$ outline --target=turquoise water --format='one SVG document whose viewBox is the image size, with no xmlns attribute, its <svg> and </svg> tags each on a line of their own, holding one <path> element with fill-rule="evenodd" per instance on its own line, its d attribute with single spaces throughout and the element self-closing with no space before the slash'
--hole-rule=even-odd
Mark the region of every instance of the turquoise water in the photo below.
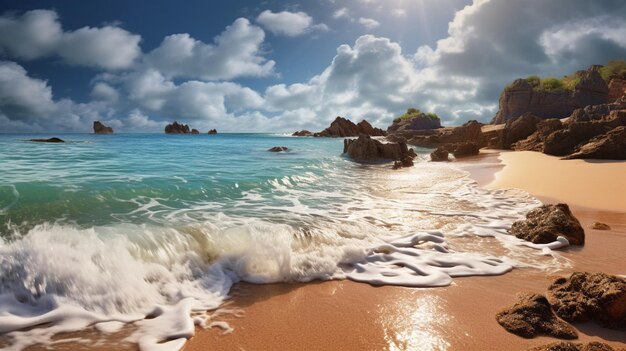
<svg viewBox="0 0 626 351">
<path fill-rule="evenodd" d="M 91 135 L 87 134 L 54 135 L 68 141 L 60 144 L 25 141 L 50 135 L 0 135 L 0 330 L 11 342 L 10 350 L 19 350 L 34 343 L 48 343 L 56 333 L 83 329 L 92 325 L 111 331 L 111 323 L 135 323 L 134 331 L 127 341 L 136 342 L 142 350 L 180 350 L 197 325 L 209 327 L 214 320 L 205 311 L 220 308 L 234 283 L 308 282 L 313 280 L 346 279 L 378 285 L 390 284 L 417 287 L 447 286 L 458 276 L 505 274 L 515 267 L 555 268 L 563 264 L 559 257 L 527 247 L 525 243 L 506 234 L 507 229 L 539 201 L 522 192 L 480 189 L 457 164 L 427 162 L 427 149 L 417 149 L 416 167 L 394 171 L 388 163 L 362 165 L 342 156 L 343 139 L 293 137 L 264 134 L 179 135 L 150 134 Z M 289 146 L 290 152 L 273 153 L 266 151 L 273 146 Z M 32 328 L 46 323 L 47 328 Z"/>
</svg>

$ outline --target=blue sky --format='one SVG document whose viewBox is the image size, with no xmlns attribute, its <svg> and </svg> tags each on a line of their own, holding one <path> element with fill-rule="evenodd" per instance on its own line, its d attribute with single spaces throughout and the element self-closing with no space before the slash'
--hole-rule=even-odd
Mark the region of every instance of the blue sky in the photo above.
<svg viewBox="0 0 626 351">
<path fill-rule="evenodd" d="M 93 120 L 101 120 L 120 131 L 161 131 L 167 121 L 179 120 L 201 130 L 283 132 L 303 129 L 320 130 L 339 114 L 357 121 L 366 118 L 382 128 L 409 106 L 438 113 L 447 124 L 458 124 L 472 118 L 487 121 L 496 113 L 498 94 L 508 81 L 531 74 L 558 76 L 598 63 L 626 56 L 626 3 L 618 0 L 520 0 L 516 2 L 497 0 L 320 0 L 316 1 L 184 1 L 116 1 L 98 2 L 38 1 L 2 2 L 0 10 L 0 132 L 89 131 Z"/>
</svg>

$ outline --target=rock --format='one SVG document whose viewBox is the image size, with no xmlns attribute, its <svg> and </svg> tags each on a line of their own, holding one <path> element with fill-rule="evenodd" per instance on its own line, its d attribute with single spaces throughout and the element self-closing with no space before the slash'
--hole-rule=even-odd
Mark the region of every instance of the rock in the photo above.
<svg viewBox="0 0 626 351">
<path fill-rule="evenodd" d="M 599 230 L 611 230 L 611 228 L 608 224 L 600 222 L 594 222 L 592 226 L 592 229 Z"/>
<path fill-rule="evenodd" d="M 501 138 L 501 145 L 503 149 L 511 149 L 512 144 L 525 139 L 537 131 L 537 125 L 543 120 L 531 113 L 526 113 L 518 117 L 510 119 L 507 121 L 502 131 Z"/>
<path fill-rule="evenodd" d="M 508 331 L 519 336 L 526 338 L 532 338 L 536 336 L 545 335 L 563 339 L 577 339 L 577 334 L 575 330 L 572 326 L 558 318 L 552 311 L 547 299 L 544 296 L 536 294 L 522 294 L 514 305 L 497 313 L 496 318 L 499 324 Z"/>
<path fill-rule="evenodd" d="M 430 154 L 431 160 L 431 161 L 436 162 L 449 161 L 449 152 L 448 152 L 446 147 L 440 146 Z"/>
<path fill-rule="evenodd" d="M 482 124 L 474 120 L 470 120 L 461 126 L 441 128 L 432 130 L 423 130 L 415 131 L 407 130 L 399 131 L 393 134 L 387 139 L 394 140 L 401 138 L 405 138 L 410 144 L 422 147 L 434 148 L 446 144 L 455 144 L 470 141 L 477 144 L 481 147 L 486 145 L 481 128 Z"/>
<path fill-rule="evenodd" d="M 558 119 L 547 119 L 539 122 L 536 126 L 536 131 L 525 139 L 517 142 L 511 145 L 511 149 L 518 151 L 535 151 L 542 152 L 546 138 L 553 133 L 564 128 L 563 123 Z"/>
<path fill-rule="evenodd" d="M 198 130 L 196 129 L 192 129 L 191 132 L 191 134 L 200 134 Z"/>
<path fill-rule="evenodd" d="M 448 151 L 451 152 L 456 159 L 472 156 L 478 155 L 480 151 L 480 147 L 476 143 L 472 142 L 463 142 L 447 146 Z"/>
<path fill-rule="evenodd" d="M 347 119 L 338 116 L 331 124 L 330 126 L 321 132 L 313 134 L 316 137 L 355 137 L 362 134 L 372 136 L 383 136 L 387 134 L 381 129 L 372 127 L 367 121 L 361 121 L 358 125 Z"/>
<path fill-rule="evenodd" d="M 592 67 L 585 71 L 576 72 L 576 78 L 578 82 L 571 92 L 567 90 L 552 92 L 535 88 L 525 79 L 518 79 L 504 89 L 499 100 L 499 110 L 492 120 L 492 124 L 500 124 L 529 112 L 542 119 L 555 118 L 564 118 L 570 116 L 575 109 L 591 105 L 604 104 L 608 102 L 609 88 L 597 71 L 597 67 Z"/>
<path fill-rule="evenodd" d="M 38 142 L 55 143 L 64 143 L 65 141 L 61 139 L 56 137 L 51 137 L 53 138 L 45 139 L 30 139 L 29 141 L 34 142 Z"/>
<path fill-rule="evenodd" d="M 609 102 L 613 102 L 619 99 L 626 94 L 626 80 L 618 78 L 613 78 L 609 83 L 608 87 L 609 91 L 608 94 L 608 98 Z"/>
<path fill-rule="evenodd" d="M 387 143 L 385 144 L 366 135 L 362 135 L 357 139 L 344 139 L 344 153 L 351 157 L 352 159 L 363 162 L 379 161 L 384 160 L 392 160 L 401 161 L 404 165 L 406 157 L 414 158 L 415 154 L 413 150 L 408 148 L 405 143 Z"/>
<path fill-rule="evenodd" d="M 208 131 L 208 134 L 212 135 L 217 134 L 217 130 L 216 129 L 212 129 Z"/>
<path fill-rule="evenodd" d="M 584 322 L 593 320 L 607 327 L 619 329 L 626 328 L 626 280 L 617 276 L 609 275 L 602 273 L 591 273 L 575 272 L 568 278 L 557 278 L 549 288 L 548 297 L 557 315 L 569 322 Z"/>
<path fill-rule="evenodd" d="M 407 155 L 402 158 L 402 160 L 398 161 L 394 161 L 394 163 L 392 167 L 394 169 L 399 169 L 405 167 L 414 167 L 413 156 L 411 156 Z"/>
<path fill-rule="evenodd" d="M 287 147 L 283 146 L 276 146 L 269 149 L 267 150 L 270 152 L 280 152 L 289 151 L 289 149 Z"/>
<path fill-rule="evenodd" d="M 518 238 L 539 244 L 545 244 L 553 242 L 560 236 L 566 237 L 571 245 L 584 245 L 585 237 L 584 230 L 577 219 L 572 214 L 567 204 L 560 203 L 556 205 L 543 205 L 528 212 L 525 220 L 514 222 L 509 231 L 510 234 L 514 235 Z"/>
<path fill-rule="evenodd" d="M 626 351 L 626 349 L 620 348 L 619 349 L 611 347 L 611 346 L 605 343 L 597 342 L 591 342 L 587 344 L 576 343 L 568 342 L 557 342 L 528 349 L 528 351 Z"/>
<path fill-rule="evenodd" d="M 112 128 L 105 125 L 98 121 L 94 121 L 93 124 L 93 129 L 95 134 L 111 134 L 113 133 L 113 129 Z"/>
<path fill-rule="evenodd" d="M 587 143 L 580 147 L 579 150 L 565 157 L 565 159 L 601 159 L 622 160 L 626 160 L 626 127 L 622 126 L 619 126 L 605 134 L 600 135 L 593 138 Z"/>
<path fill-rule="evenodd" d="M 292 136 L 296 136 L 303 137 L 313 136 L 313 133 L 307 130 L 303 130 L 301 131 L 297 131 L 292 134 Z"/>
<path fill-rule="evenodd" d="M 387 133 L 393 133 L 405 131 L 418 130 L 429 130 L 441 128 L 441 120 L 438 118 L 433 118 L 424 113 L 417 113 L 415 117 L 403 119 L 397 119 L 393 121 L 392 125 L 387 128 Z"/>
<path fill-rule="evenodd" d="M 168 134 L 186 134 L 190 133 L 190 129 L 188 125 L 184 124 L 179 124 L 179 123 L 175 121 L 174 123 L 170 124 L 168 124 L 165 128 L 165 133 Z"/>
</svg>

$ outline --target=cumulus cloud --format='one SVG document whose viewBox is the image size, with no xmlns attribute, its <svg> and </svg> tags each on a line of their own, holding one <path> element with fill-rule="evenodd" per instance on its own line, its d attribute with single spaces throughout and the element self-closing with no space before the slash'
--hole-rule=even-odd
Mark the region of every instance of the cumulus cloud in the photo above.
<svg viewBox="0 0 626 351">
<path fill-rule="evenodd" d="M 68 64 L 93 67 L 105 69 L 118 69 L 130 67 L 141 54 L 139 44 L 141 37 L 114 26 L 107 26 L 99 28 L 84 27 L 74 31 L 63 31 L 56 12 L 51 10 L 33 10 L 16 17 L 6 14 L 0 17 L 0 53 L 20 59 L 31 60 L 54 55 L 61 57 Z"/>
<path fill-rule="evenodd" d="M 380 23 L 377 21 L 371 18 L 368 18 L 360 17 L 358 20 L 359 23 L 368 29 L 373 29 L 380 26 Z"/>
<path fill-rule="evenodd" d="M 259 14 L 256 20 L 261 26 L 274 34 L 283 36 L 294 37 L 316 30 L 327 31 L 329 28 L 324 24 L 314 24 L 313 18 L 304 12 L 295 12 L 283 11 L 275 13 L 269 10 L 266 10 Z"/>
<path fill-rule="evenodd" d="M 405 17 L 407 13 L 405 12 L 407 11 L 401 8 L 394 8 L 396 9 L 392 9 L 391 12 L 392 16 L 399 17 Z"/>
<path fill-rule="evenodd" d="M 247 19 L 239 18 L 229 26 L 214 40 L 215 44 L 207 44 L 193 38 L 188 34 L 178 34 L 167 36 L 158 47 L 145 56 L 145 61 L 147 65 L 169 77 L 176 77 L 197 78 L 207 80 L 220 80 L 237 78 L 243 76 L 267 76 L 273 72 L 275 62 L 264 58 L 261 52 L 261 46 L 264 41 L 265 35 L 264 31 L 260 28 L 251 24 Z"/>
<path fill-rule="evenodd" d="M 333 18 L 337 19 L 346 18 L 350 18 L 349 10 L 345 7 L 343 7 L 341 8 L 336 10 L 333 14 Z"/>
</svg>

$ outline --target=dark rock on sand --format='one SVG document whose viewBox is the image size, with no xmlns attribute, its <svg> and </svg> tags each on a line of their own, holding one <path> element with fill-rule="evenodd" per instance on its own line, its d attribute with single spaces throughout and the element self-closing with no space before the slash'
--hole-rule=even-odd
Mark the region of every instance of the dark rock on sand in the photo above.
<svg viewBox="0 0 626 351">
<path fill-rule="evenodd" d="M 438 148 L 433 151 L 430 155 L 431 159 L 431 161 L 436 162 L 450 161 L 449 160 L 449 152 L 448 152 L 446 147 L 444 146 L 439 146 Z"/>
<path fill-rule="evenodd" d="M 547 119 L 539 122 L 536 126 L 536 131 L 525 139 L 524 140 L 520 140 L 511 145 L 511 149 L 518 151 L 535 151 L 542 152 L 546 139 L 553 133 L 564 128 L 563 123 L 558 119 Z"/>
<path fill-rule="evenodd" d="M 608 224 L 600 222 L 594 222 L 592 226 L 592 229 L 599 230 L 611 230 L 611 228 Z"/>
<path fill-rule="evenodd" d="M 622 329 L 626 328 L 626 280 L 620 277 L 601 273 L 593 273 L 575 272 L 568 278 L 557 278 L 549 288 L 548 297 L 557 315 L 569 322 L 584 322 L 592 320 L 611 328 Z"/>
<path fill-rule="evenodd" d="M 498 323 L 508 331 L 521 337 L 530 338 L 541 335 L 546 335 L 563 339 L 577 339 L 577 334 L 575 330 L 572 326 L 558 318 L 552 311 L 549 302 L 544 296 L 536 294 L 522 294 L 514 305 L 499 312 L 496 316 Z"/>
<path fill-rule="evenodd" d="M 297 131 L 292 134 L 292 136 L 305 137 L 309 136 L 313 136 L 313 133 L 307 130 L 303 130 L 301 131 Z"/>
<path fill-rule="evenodd" d="M 93 129 L 95 134 L 111 134 L 114 132 L 112 128 L 107 126 L 103 124 L 99 121 L 94 121 L 93 124 Z"/>
<path fill-rule="evenodd" d="M 267 150 L 270 152 L 282 152 L 290 150 L 287 147 L 283 146 L 276 146 L 269 149 Z"/>
<path fill-rule="evenodd" d="M 537 125 L 543 120 L 531 113 L 525 113 L 525 114 L 507 121 L 502 131 L 501 138 L 501 149 L 510 149 L 513 144 L 519 141 L 527 138 L 537 131 Z"/>
<path fill-rule="evenodd" d="M 196 134 L 196 135 L 201 133 L 196 129 L 192 129 L 191 132 L 191 134 Z"/>
<path fill-rule="evenodd" d="M 601 159 L 622 160 L 626 160 L 626 127 L 622 126 L 619 126 L 608 132 L 597 136 L 591 139 L 575 152 L 565 157 L 565 159 Z"/>
<path fill-rule="evenodd" d="M 452 153 L 454 157 L 458 159 L 461 158 L 478 155 L 480 151 L 480 146 L 473 142 L 463 142 L 459 143 L 453 144 L 447 146 L 448 151 Z"/>
<path fill-rule="evenodd" d="M 410 144 L 422 147 L 435 148 L 447 144 L 454 144 L 466 142 L 471 142 L 475 143 L 481 147 L 486 145 L 486 143 L 481 130 L 482 124 L 472 119 L 461 126 L 455 127 L 450 127 L 428 130 L 404 130 L 398 131 L 389 135 L 388 139 L 392 141 L 406 140 Z"/>
<path fill-rule="evenodd" d="M 416 156 L 415 152 L 407 147 L 406 143 L 383 143 L 366 135 L 362 135 L 357 139 L 344 139 L 344 153 L 346 154 L 356 161 L 367 162 L 389 160 L 400 161 L 407 164 L 409 162 L 404 160 L 408 157 L 413 158 Z"/>
<path fill-rule="evenodd" d="M 208 131 L 208 134 L 212 135 L 217 134 L 217 130 L 216 129 L 212 129 Z"/>
<path fill-rule="evenodd" d="M 61 139 L 56 137 L 51 137 L 53 138 L 45 139 L 30 139 L 29 141 L 34 142 L 38 142 L 55 143 L 64 143 L 65 141 Z"/>
<path fill-rule="evenodd" d="M 441 124 L 441 120 L 438 118 L 434 118 L 422 112 L 416 113 L 414 117 L 405 119 L 399 118 L 393 121 L 392 125 L 387 128 L 387 133 L 395 133 L 407 131 L 424 130 L 430 130 L 435 129 L 442 128 Z"/>
<path fill-rule="evenodd" d="M 509 231 L 513 235 L 517 237 L 534 243 L 543 244 L 549 243 L 555 241 L 559 235 L 567 238 L 571 245 L 584 245 L 585 237 L 584 230 L 579 222 L 572 214 L 567 204 L 560 203 L 556 205 L 543 205 L 530 211 L 526 216 L 525 220 L 514 222 Z"/>
<path fill-rule="evenodd" d="M 168 124 L 165 128 L 165 133 L 168 134 L 186 134 L 190 133 L 190 129 L 188 125 L 184 124 L 179 124 L 179 123 L 175 121 L 174 123 L 170 124 Z"/>
<path fill-rule="evenodd" d="M 356 124 L 349 120 L 338 116 L 331 124 L 330 126 L 321 132 L 313 134 L 316 137 L 355 137 L 362 134 L 370 136 L 384 136 L 387 134 L 381 129 L 372 127 L 370 123 L 364 120 Z"/>
<path fill-rule="evenodd" d="M 528 349 L 528 351 L 626 351 L 626 349 L 622 348 L 614 348 L 607 344 L 599 342 L 591 342 L 587 344 L 576 343 L 570 342 L 559 342 L 541 346 Z"/>
<path fill-rule="evenodd" d="M 413 157 L 409 155 L 402 157 L 402 160 L 396 161 L 394 163 L 392 168 L 395 169 L 399 169 L 405 167 L 412 167 L 414 166 Z"/>
</svg>

